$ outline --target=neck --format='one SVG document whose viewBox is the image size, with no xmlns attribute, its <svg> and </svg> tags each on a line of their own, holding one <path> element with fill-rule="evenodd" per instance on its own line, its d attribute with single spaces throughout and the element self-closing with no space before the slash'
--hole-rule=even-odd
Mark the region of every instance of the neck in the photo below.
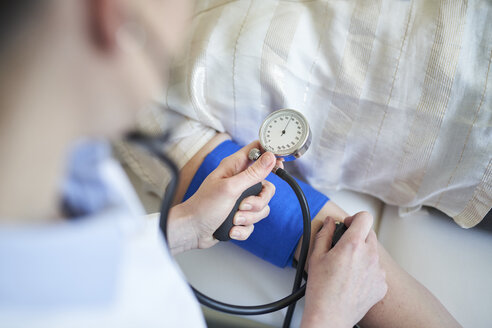
<svg viewBox="0 0 492 328">
<path fill-rule="evenodd" d="M 19 122 L 20 117 L 16 117 L 9 121 L 2 121 L 0 129 L 2 134 L 0 145 L 0 191 L 0 221 L 31 222 L 54 220 L 59 217 L 59 188 L 64 168 L 64 163 L 68 144 L 59 139 L 53 137 L 52 131 L 43 130 L 42 121 L 47 119 L 40 116 L 41 112 L 34 109 L 29 112 L 32 116 L 32 120 Z M 56 128 L 54 124 L 51 129 Z"/>
<path fill-rule="evenodd" d="M 38 223 L 60 219 L 60 202 L 59 187 L 65 171 L 64 165 L 69 146 L 75 135 L 76 119 L 66 114 L 70 108 L 56 95 L 63 94 L 63 90 L 54 90 L 52 81 L 46 81 L 52 78 L 48 72 L 39 71 L 34 74 L 30 74 L 30 78 L 22 80 L 28 82 L 22 84 L 22 88 L 13 88 L 18 85 L 14 79 L 10 79 L 10 87 L 4 88 L 0 97 L 0 222 L 23 223 Z M 0 86 L 6 86 L 1 82 Z"/>
</svg>

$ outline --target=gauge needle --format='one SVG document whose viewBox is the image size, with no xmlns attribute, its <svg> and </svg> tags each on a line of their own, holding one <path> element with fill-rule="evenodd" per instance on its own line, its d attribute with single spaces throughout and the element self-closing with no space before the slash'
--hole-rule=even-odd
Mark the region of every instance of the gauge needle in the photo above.
<svg viewBox="0 0 492 328">
<path fill-rule="evenodd" d="M 286 132 L 286 130 L 292 118 L 292 116 L 291 116 L 287 124 L 283 130 L 282 131 L 281 136 L 283 136 Z"/>
</svg>

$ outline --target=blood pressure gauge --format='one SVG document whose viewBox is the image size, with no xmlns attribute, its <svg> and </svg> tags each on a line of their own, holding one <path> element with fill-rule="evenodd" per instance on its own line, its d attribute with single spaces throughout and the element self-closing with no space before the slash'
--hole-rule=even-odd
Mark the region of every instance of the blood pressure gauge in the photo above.
<svg viewBox="0 0 492 328">
<path fill-rule="evenodd" d="M 265 119 L 260 128 L 259 135 L 259 139 L 263 150 L 271 152 L 279 158 L 282 158 L 286 161 L 294 160 L 304 154 L 310 145 L 312 136 L 310 128 L 306 118 L 298 111 L 291 109 L 281 109 L 272 113 Z"/>
</svg>

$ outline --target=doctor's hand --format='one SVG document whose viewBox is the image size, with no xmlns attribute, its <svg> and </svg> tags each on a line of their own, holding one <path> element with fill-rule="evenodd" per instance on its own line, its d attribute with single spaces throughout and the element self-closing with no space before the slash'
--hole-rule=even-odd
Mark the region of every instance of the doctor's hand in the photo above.
<svg viewBox="0 0 492 328">
<path fill-rule="evenodd" d="M 253 164 L 248 158 L 248 154 L 251 149 L 260 146 L 258 141 L 252 143 L 230 156 L 222 160 L 220 164 L 205 180 L 193 196 L 183 203 L 174 207 L 170 216 L 177 212 L 176 216 L 180 217 L 183 222 L 180 229 L 174 229 L 184 231 L 184 225 L 191 229 L 184 233 L 185 237 L 191 244 L 178 246 L 183 249 L 173 250 L 174 253 L 188 249 L 199 248 L 209 248 L 218 242 L 212 235 L 228 216 L 237 200 L 244 191 L 258 182 L 262 182 L 263 188 L 259 195 L 245 198 L 241 203 L 238 210 L 233 219 L 234 227 L 230 230 L 229 234 L 232 239 L 241 240 L 247 239 L 253 231 L 255 223 L 268 216 L 270 209 L 268 204 L 275 192 L 274 184 L 264 180 L 276 164 L 276 158 L 272 153 L 266 152 Z M 173 249 L 173 240 L 180 237 L 175 235 L 170 242 L 171 248 Z M 169 232 L 173 233 L 171 227 Z"/>
<path fill-rule="evenodd" d="M 360 212 L 352 217 L 346 218 L 344 223 L 349 227 L 337 244 L 331 250 L 330 248 L 335 227 L 334 221 L 330 218 L 326 219 L 321 230 L 316 236 L 314 247 L 310 259 L 306 295 L 306 304 L 301 327 L 352 327 L 359 322 L 369 310 L 373 306 L 385 296 L 387 289 L 385 274 L 379 263 L 377 239 L 372 227 L 373 219 L 368 212 Z"/>
</svg>

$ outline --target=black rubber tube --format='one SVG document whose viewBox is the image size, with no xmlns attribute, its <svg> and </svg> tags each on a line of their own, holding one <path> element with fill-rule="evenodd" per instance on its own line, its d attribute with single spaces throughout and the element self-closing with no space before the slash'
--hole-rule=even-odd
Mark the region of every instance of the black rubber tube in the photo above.
<svg viewBox="0 0 492 328">
<path fill-rule="evenodd" d="M 243 306 L 224 303 L 213 299 L 201 293 L 192 286 L 191 287 L 200 303 L 215 310 L 236 315 L 259 315 L 274 312 L 286 307 L 294 305 L 297 301 L 305 295 L 306 284 L 300 286 L 304 273 L 304 269 L 307 258 L 310 241 L 311 222 L 309 209 L 305 195 L 295 179 L 283 169 L 279 168 L 275 173 L 281 178 L 288 183 L 295 193 L 299 201 L 302 213 L 303 221 L 303 241 L 301 245 L 301 250 L 297 267 L 295 280 L 291 294 L 279 300 L 266 304 L 251 306 Z M 284 325 L 290 326 L 291 317 L 286 317 Z"/>
<path fill-rule="evenodd" d="M 296 273 L 294 284 L 292 289 L 292 293 L 296 292 L 300 288 L 302 281 L 310 243 L 311 221 L 308 203 L 302 190 L 295 179 L 283 169 L 279 168 L 275 173 L 281 178 L 288 183 L 298 198 L 301 209 L 303 220 L 303 238 L 301 246 L 301 250 L 297 264 Z M 289 328 L 295 308 L 297 302 L 292 302 L 289 306 L 283 325 L 283 328 Z"/>
</svg>

